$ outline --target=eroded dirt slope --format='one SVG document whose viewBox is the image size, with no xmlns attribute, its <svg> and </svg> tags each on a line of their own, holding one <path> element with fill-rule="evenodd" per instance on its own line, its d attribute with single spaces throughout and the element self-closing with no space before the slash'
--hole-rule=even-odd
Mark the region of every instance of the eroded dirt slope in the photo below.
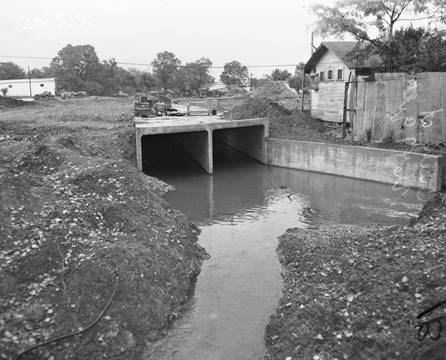
<svg viewBox="0 0 446 360">
<path fill-rule="evenodd" d="M 316 360 L 339 359 L 408 359 L 441 360 L 446 353 L 446 336 L 444 329 L 438 342 L 428 339 L 418 341 L 416 325 L 420 323 L 416 318 L 418 314 L 446 298 L 446 198 L 443 193 L 426 204 L 417 222 L 410 226 L 396 226 L 390 227 L 377 225 L 366 227 L 336 225 L 319 229 L 291 229 L 281 237 L 278 250 L 283 268 L 284 290 L 278 309 L 268 325 L 265 338 L 268 351 L 267 359 L 309 359 Z M 444 306 L 427 319 L 445 315 Z"/>
<path fill-rule="evenodd" d="M 131 118 L 131 102 L 120 99 L 88 98 L 63 102 L 59 101 L 0 111 L 0 358 L 13 358 L 21 351 L 49 339 L 82 330 L 95 321 L 110 301 L 110 306 L 94 327 L 80 335 L 42 347 L 23 355 L 22 359 L 123 359 L 138 358 L 140 349 L 161 336 L 170 323 L 178 316 L 193 290 L 194 282 L 206 253 L 197 243 L 198 229 L 188 223 L 182 214 L 170 208 L 160 196 L 170 187 L 160 181 L 140 174 L 135 167 L 134 140 Z"/>
</svg>

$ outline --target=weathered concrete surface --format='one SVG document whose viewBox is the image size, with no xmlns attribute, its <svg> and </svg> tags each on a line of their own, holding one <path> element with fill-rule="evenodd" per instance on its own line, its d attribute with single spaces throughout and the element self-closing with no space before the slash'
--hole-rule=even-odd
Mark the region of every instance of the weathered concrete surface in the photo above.
<svg viewBox="0 0 446 360">
<path fill-rule="evenodd" d="M 213 136 L 215 131 L 217 139 L 224 142 L 228 141 L 229 145 L 263 163 L 266 163 L 266 151 L 265 140 L 268 136 L 268 119 L 264 118 L 260 118 L 240 120 L 223 120 L 216 116 L 186 116 L 184 117 L 168 117 L 149 119 L 135 118 L 136 144 L 137 164 L 139 170 L 143 170 L 142 138 L 146 136 L 154 136 L 162 134 L 176 134 L 175 139 L 179 141 L 190 155 L 211 175 L 213 171 Z"/>
<path fill-rule="evenodd" d="M 268 139 L 267 144 L 267 163 L 270 165 L 331 174 L 392 184 L 396 187 L 411 187 L 437 191 L 441 189 L 442 185 L 445 162 L 443 157 L 434 155 L 372 148 L 300 141 L 273 139 Z"/>
<path fill-rule="evenodd" d="M 208 131 L 198 131 L 196 132 L 180 133 L 175 136 L 175 138 L 182 146 L 187 153 L 194 158 L 207 173 L 212 174 L 213 172 L 213 166 L 212 155 L 213 143 L 212 134 Z"/>
<path fill-rule="evenodd" d="M 213 135 L 215 140 L 226 144 L 242 152 L 264 164 L 266 164 L 266 154 L 265 131 L 264 126 L 254 126 L 256 127 L 236 128 L 218 130 L 214 130 Z"/>
</svg>

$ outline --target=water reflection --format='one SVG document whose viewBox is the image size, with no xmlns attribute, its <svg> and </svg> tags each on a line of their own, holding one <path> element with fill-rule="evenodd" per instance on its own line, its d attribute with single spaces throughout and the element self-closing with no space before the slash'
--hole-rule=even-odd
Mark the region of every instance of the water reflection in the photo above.
<svg viewBox="0 0 446 360">
<path fill-rule="evenodd" d="M 211 259 L 204 264 L 198 280 L 191 310 L 172 330 L 167 338 L 156 346 L 150 354 L 146 354 L 148 359 L 226 359 L 262 359 L 264 351 L 263 334 L 269 317 L 273 312 L 280 295 L 281 287 L 280 268 L 275 252 L 278 237 L 291 227 L 311 227 L 329 223 L 367 224 L 374 222 L 390 224 L 405 223 L 421 209 L 414 192 L 409 192 L 403 200 L 393 191 L 391 186 L 326 175 L 279 168 L 265 167 L 235 152 L 220 147 L 215 154 L 215 176 L 208 176 L 195 166 L 184 167 L 180 172 L 176 166 L 155 174 L 174 186 L 176 190 L 166 196 L 166 200 L 174 207 L 182 211 L 201 228 L 200 242 L 211 255 Z"/>
<path fill-rule="evenodd" d="M 387 224 L 406 223 L 411 216 L 415 216 L 421 207 L 419 200 L 417 200 L 415 191 L 409 191 L 403 198 L 388 185 L 335 176 L 274 167 L 265 167 L 236 152 L 219 150 L 216 154 L 215 171 L 214 176 L 207 176 L 196 166 L 155 174 L 175 187 L 176 191 L 166 195 L 166 199 L 175 207 L 185 212 L 191 220 L 201 225 L 222 221 L 236 217 L 242 222 L 244 218 L 255 216 L 262 209 L 267 208 L 268 192 L 272 189 L 280 189 L 287 193 L 291 202 L 303 199 L 309 202 L 310 208 L 305 210 L 302 214 L 309 224 L 341 223 L 358 224 L 383 223 Z"/>
</svg>

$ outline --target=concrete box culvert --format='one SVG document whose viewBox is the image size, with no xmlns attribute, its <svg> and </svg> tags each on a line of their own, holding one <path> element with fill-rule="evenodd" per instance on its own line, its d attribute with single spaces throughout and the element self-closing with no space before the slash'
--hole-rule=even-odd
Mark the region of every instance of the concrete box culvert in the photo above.
<svg viewBox="0 0 446 360">
<path fill-rule="evenodd" d="M 266 144 L 265 140 L 268 136 L 268 119 L 263 118 L 242 120 L 222 120 L 215 117 L 187 117 L 185 118 L 147 122 L 135 120 L 137 157 L 138 168 L 142 171 L 143 167 L 150 170 L 150 160 L 163 153 L 157 152 L 157 144 L 161 147 L 169 146 L 176 147 L 180 153 L 186 153 L 196 161 L 208 174 L 212 174 L 214 169 L 213 148 L 214 140 L 226 144 L 266 165 Z"/>
</svg>

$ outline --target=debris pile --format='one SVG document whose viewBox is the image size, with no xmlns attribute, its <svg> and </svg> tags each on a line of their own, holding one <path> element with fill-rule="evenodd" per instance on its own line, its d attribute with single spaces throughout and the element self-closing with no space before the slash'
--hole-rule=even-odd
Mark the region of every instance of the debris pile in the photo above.
<svg viewBox="0 0 446 360">
<path fill-rule="evenodd" d="M 290 88 L 288 84 L 284 81 L 278 81 L 274 82 L 269 82 L 253 90 L 250 96 L 255 99 L 267 99 L 271 103 L 276 105 L 290 112 L 298 108 L 299 103 L 298 102 L 299 98 L 297 93 L 295 89 Z"/>
</svg>

